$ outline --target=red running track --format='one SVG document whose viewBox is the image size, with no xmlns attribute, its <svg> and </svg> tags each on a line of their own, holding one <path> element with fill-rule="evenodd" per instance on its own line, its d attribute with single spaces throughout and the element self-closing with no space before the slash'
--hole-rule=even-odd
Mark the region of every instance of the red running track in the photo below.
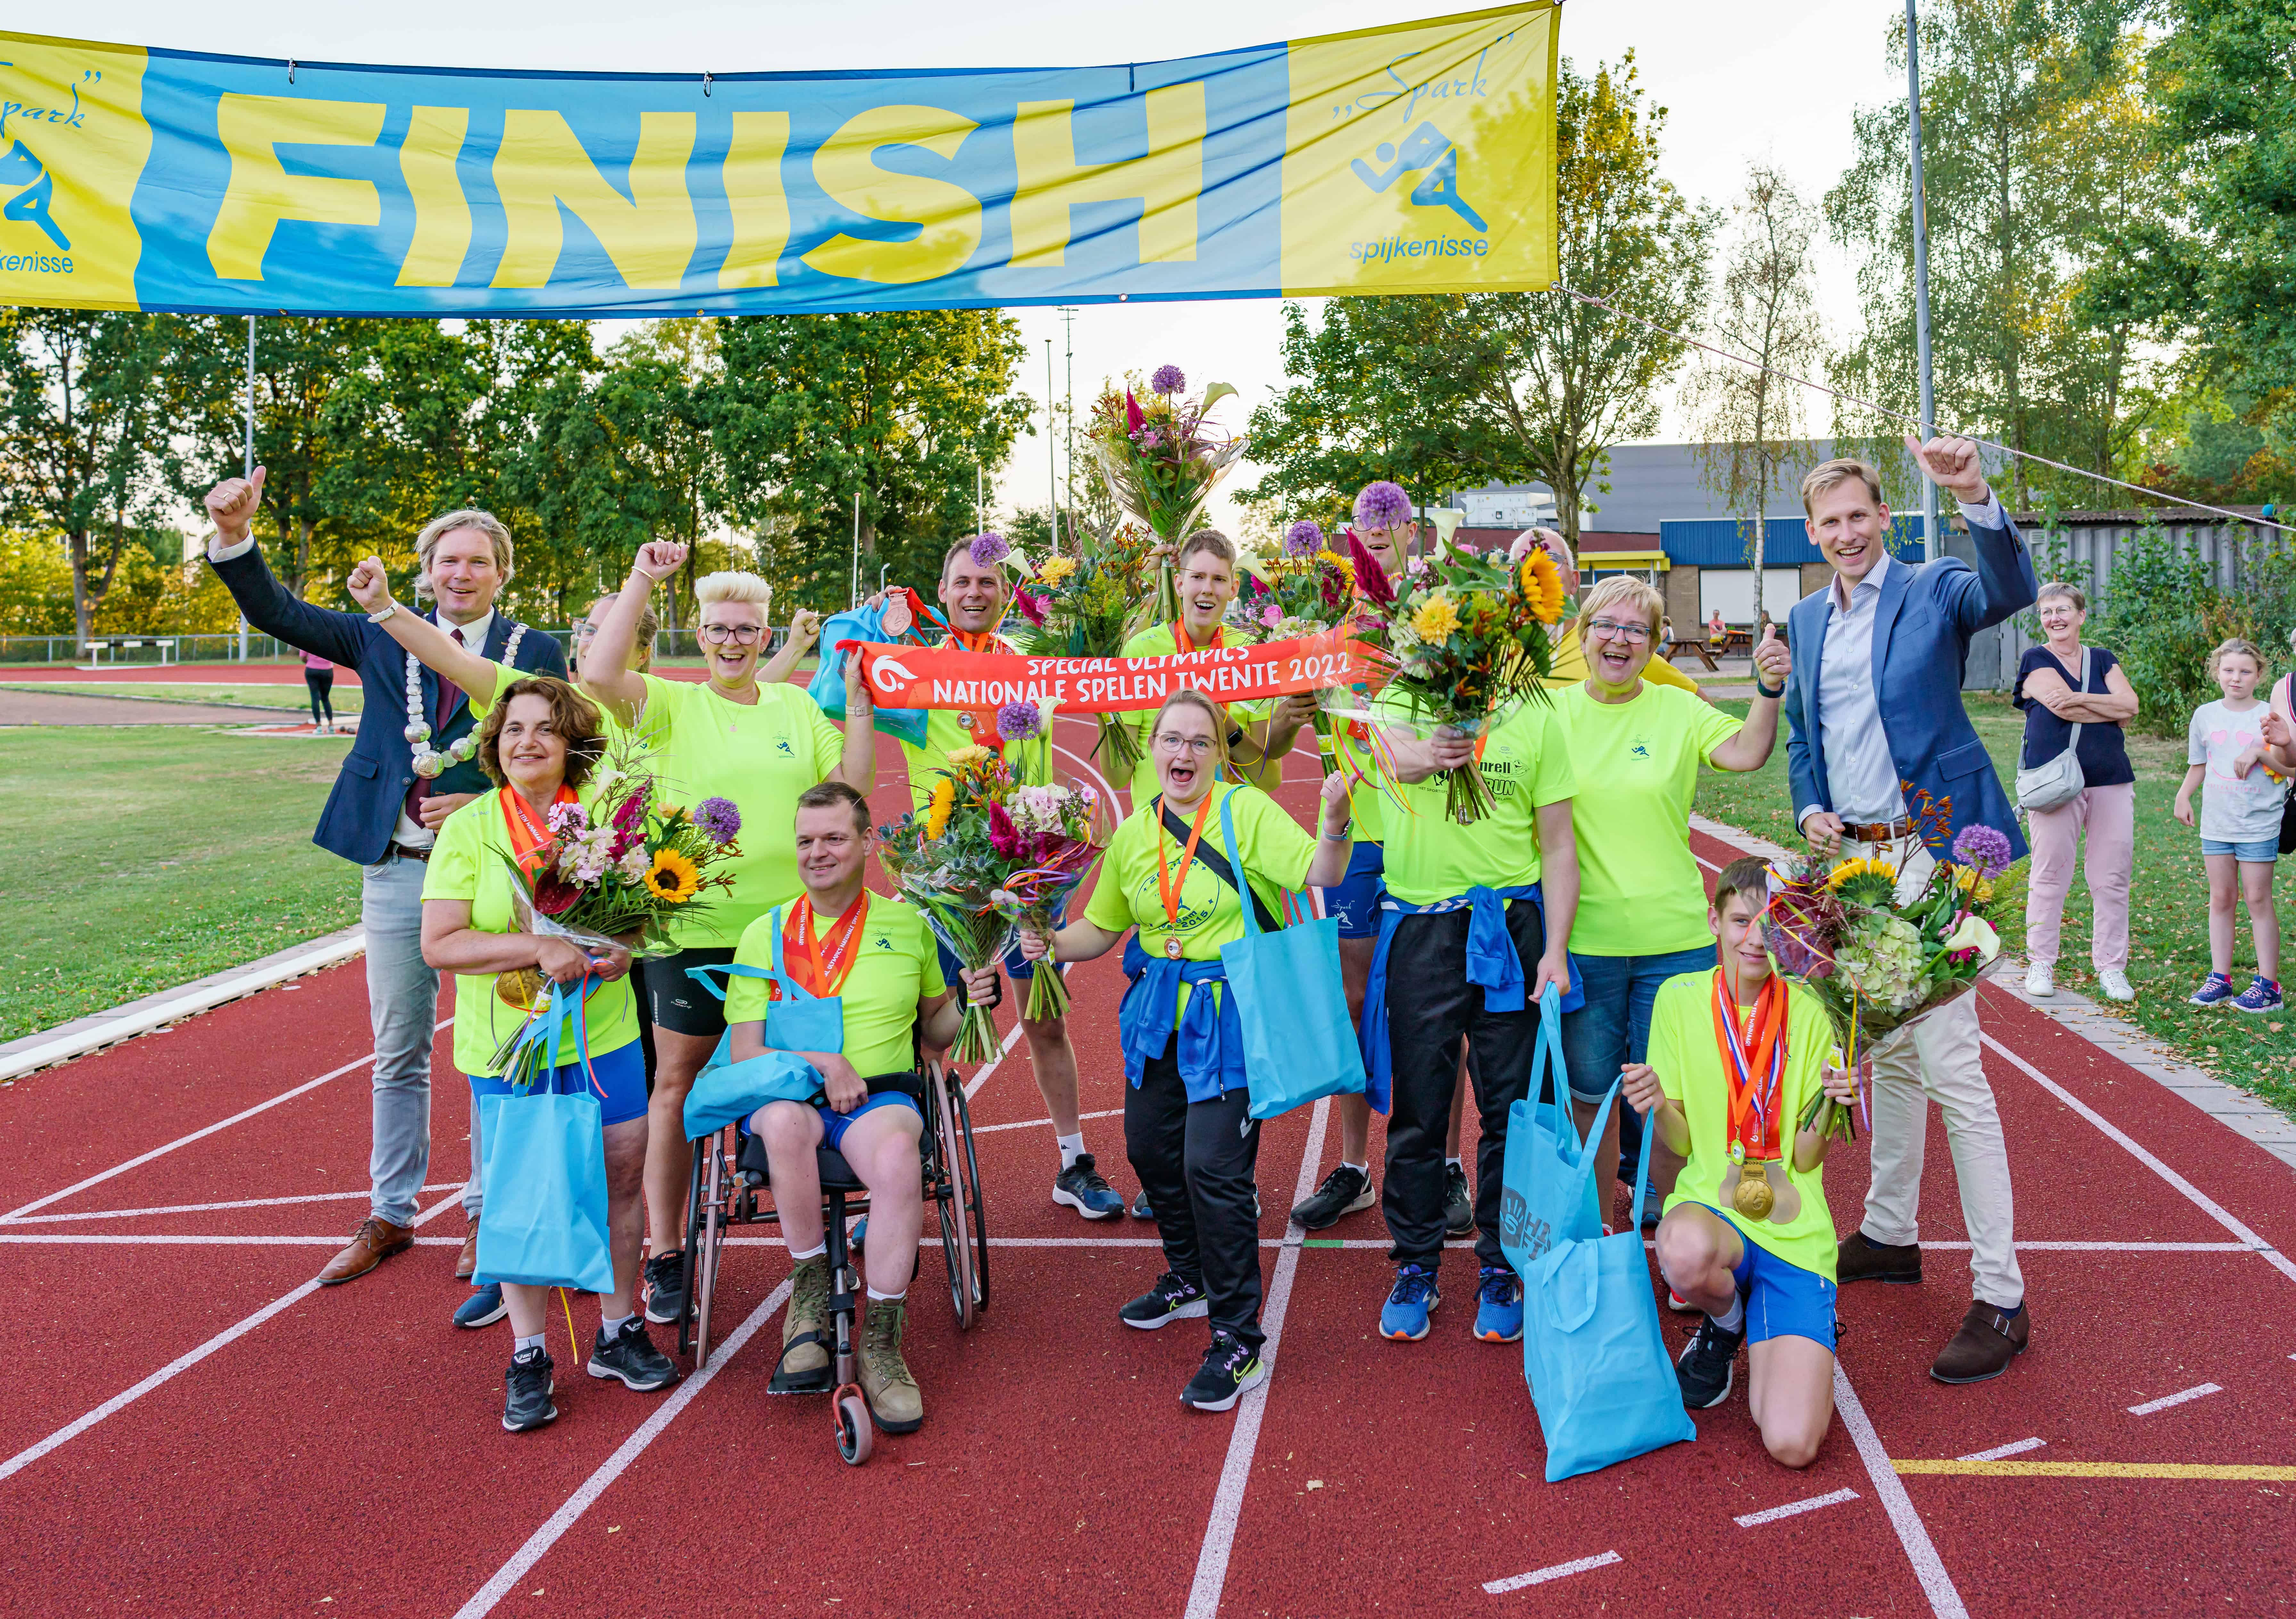
<svg viewBox="0 0 2296 1619">
<path fill-rule="evenodd" d="M 930 1420 L 856 1472 L 834 1459 L 824 1402 L 766 1396 L 787 1259 L 769 1240 L 732 1247 L 718 1307 L 750 1336 L 672 1394 L 644 1397 L 583 1377 L 557 1323 L 560 1421 L 515 1438 L 497 1426 L 505 1329 L 452 1330 L 468 1104 L 439 1043 L 436 1141 L 422 1246 L 349 1287 L 315 1292 L 308 1280 L 364 1212 L 367 1119 L 363 979 L 354 965 L 286 985 L 0 1092 L 0 1263 L 40 1360 L 0 1415 L 0 1513 L 22 1551 L 0 1574 L 0 1612 L 380 1615 L 680 1613 L 1341 1615 L 1392 1612 L 2250 1613 L 2284 1606 L 2295 1582 L 2295 1216 L 2286 1167 L 2169 1092 L 2000 993 L 1983 991 L 1988 1060 L 2014 1155 L 2035 1347 L 2001 1380 L 1948 1390 L 1924 1370 L 1965 1305 L 1965 1250 L 1941 1128 L 1929 1152 L 1927 1284 L 1845 1295 L 1844 1411 L 1814 1467 L 1791 1474 L 1761 1453 L 1740 1395 L 1699 1419 L 1700 1441 L 1551 1486 L 1517 1352 L 1471 1339 L 1471 1259 L 1454 1254 L 1437 1331 L 1420 1345 L 1388 1345 L 1372 1330 L 1389 1271 L 1375 1212 L 1302 1243 L 1282 1211 L 1338 1158 L 1337 1129 L 1319 1108 L 1267 1126 L 1260 1155 L 1274 1377 L 1230 1416 L 1179 1408 L 1201 1331 L 1129 1332 L 1112 1311 L 1161 1269 L 1148 1226 L 1084 1223 L 1047 1200 L 1055 1157 L 1023 1049 L 982 1074 L 974 1106 L 996 1259 L 995 1307 L 963 1337 L 943 1306 L 938 1256 L 922 1257 L 910 1344 Z M 1074 973 L 1087 1139 L 1127 1195 L 1114 1012 L 1120 975 L 1106 962 Z M 2076 1465 L 2074 1476 L 1897 1471 L 2014 1446 L 2008 1464 Z M 1841 1155 L 1828 1190 L 1844 1230 L 1857 1219 L 1865 1155 Z M 2217 1476 L 2143 1477 L 2152 1463 L 2217 1469 Z M 1734 851 L 1699 834 L 1699 855 L 1717 866 Z M 904 805 L 893 765 L 880 814 Z"/>
</svg>

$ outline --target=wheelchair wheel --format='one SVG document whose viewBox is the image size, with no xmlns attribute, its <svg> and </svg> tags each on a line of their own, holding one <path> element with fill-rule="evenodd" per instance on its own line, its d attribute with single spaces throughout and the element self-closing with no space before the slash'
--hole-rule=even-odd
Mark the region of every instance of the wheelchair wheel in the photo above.
<svg viewBox="0 0 2296 1619">
<path fill-rule="evenodd" d="M 873 1429 L 865 1398 L 856 1390 L 840 1393 L 834 1403 L 834 1416 L 837 1448 L 841 1460 L 850 1466 L 858 1466 L 866 1462 L 873 1452 Z"/>
<path fill-rule="evenodd" d="M 692 1158 L 682 1257 L 682 1282 L 687 1303 L 676 1326 L 676 1350 L 679 1354 L 693 1353 L 694 1344 L 693 1300 L 704 1209 L 704 1162 L 715 1153 L 715 1137 L 692 1142 Z"/>
<path fill-rule="evenodd" d="M 689 1273 L 698 1273 L 689 1294 L 688 1309 L 695 1323 L 694 1362 L 697 1369 L 706 1361 L 709 1347 L 713 1296 L 726 1226 L 726 1205 L 730 1174 L 721 1132 L 709 1138 L 702 1197 L 699 1255 L 688 1263 Z"/>
<path fill-rule="evenodd" d="M 949 1293 L 960 1330 L 971 1329 L 977 1317 L 980 1296 L 979 1280 L 973 1271 L 969 1213 L 963 1179 L 963 1143 L 958 1121 L 963 1092 L 944 1070 L 935 1068 L 929 1077 L 929 1091 L 938 1183 L 931 1190 L 939 1218 Z"/>
<path fill-rule="evenodd" d="M 962 1149 L 961 1157 L 951 1163 L 951 1177 L 965 1199 L 968 1227 L 972 1241 L 972 1263 L 975 1315 L 986 1312 L 990 1303 L 988 1239 L 968 1100 L 961 1083 L 948 1087 L 955 1103 L 956 1139 Z"/>
</svg>

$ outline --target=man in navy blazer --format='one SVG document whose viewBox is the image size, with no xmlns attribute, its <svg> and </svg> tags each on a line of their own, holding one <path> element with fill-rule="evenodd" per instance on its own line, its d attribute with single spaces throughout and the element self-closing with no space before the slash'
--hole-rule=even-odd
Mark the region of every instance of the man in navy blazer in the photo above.
<svg viewBox="0 0 2296 1619">
<path fill-rule="evenodd" d="M 412 1245 L 417 1197 L 426 1180 L 430 1153 L 430 1066 L 438 1004 L 438 975 L 421 960 L 421 889 L 437 824 L 490 784 L 467 753 L 474 723 L 464 694 L 416 663 L 363 614 L 317 608 L 287 591 L 270 572 L 250 533 L 266 474 L 259 466 L 249 479 L 226 478 L 205 496 L 214 527 L 206 554 L 250 624 L 287 644 L 357 668 L 365 698 L 362 720 L 318 822 L 313 841 L 363 868 L 362 911 L 371 1023 L 374 1040 L 371 1214 L 317 1278 L 324 1286 L 350 1280 Z M 512 542 L 501 522 L 484 511 L 459 511 L 432 520 L 417 538 L 418 593 L 438 598 L 434 620 L 495 660 L 564 679 L 566 658 L 557 641 L 494 612 L 495 595 L 512 574 Z M 462 1197 L 470 1224 L 456 1274 L 472 1275 L 481 1202 L 476 1109 L 472 1110 L 472 1170 Z M 485 1288 L 457 1311 L 457 1323 L 479 1327 L 500 1317 L 499 1289 Z M 430 730 L 419 747 L 427 762 L 446 766 L 430 777 L 416 770 L 418 746 L 407 734 L 418 720 Z"/>
<path fill-rule="evenodd" d="M 1835 571 L 1832 584 L 1795 605 L 1787 620 L 1793 658 L 1784 704 L 1792 728 L 1787 754 L 1799 826 L 1820 856 L 1847 854 L 1887 861 L 1899 871 L 1901 894 L 1916 888 L 1935 864 L 1911 813 L 1924 806 L 1947 812 L 1932 830 L 1942 850 L 1964 826 L 1980 822 L 2004 833 L 2015 854 L 2026 852 L 2009 798 L 1964 710 L 1960 691 L 1971 636 L 2035 602 L 2038 585 L 2028 551 L 1988 486 L 1973 441 L 1942 437 L 1925 444 L 1906 443 L 1923 475 L 1957 498 L 1976 548 L 1977 566 L 1952 558 L 1911 564 L 1886 554 L 1890 516 L 1873 467 L 1857 460 L 1828 461 L 1803 481 L 1808 533 Z M 1972 1382 L 1999 1375 L 2029 1342 L 2030 1319 L 2013 1242 L 2013 1206 L 2003 1128 L 1981 1063 L 1976 994 L 1969 993 L 1879 1044 L 1874 1052 L 1872 1179 L 1860 1229 L 1839 1246 L 1837 1281 L 1922 1280 L 1916 1222 L 1926 1126 L 1925 1093 L 1943 1110 L 1972 1251 L 1974 1303 L 1931 1370 L 1941 1382 Z"/>
</svg>

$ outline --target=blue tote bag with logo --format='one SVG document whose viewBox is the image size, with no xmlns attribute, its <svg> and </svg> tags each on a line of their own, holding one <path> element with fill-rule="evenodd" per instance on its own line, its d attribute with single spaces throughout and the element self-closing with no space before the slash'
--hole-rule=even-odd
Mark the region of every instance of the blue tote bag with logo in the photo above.
<svg viewBox="0 0 2296 1619">
<path fill-rule="evenodd" d="M 487 1210 L 479 1228 L 476 1279 L 480 1282 L 508 1282 L 608 1294 L 613 1288 L 601 1103 L 584 1085 L 589 1060 L 582 1026 L 581 992 L 586 983 L 570 990 L 554 984 L 546 1010 L 528 1029 L 542 1044 L 544 1064 L 532 1085 L 479 1098 Z M 551 1067 L 570 1010 L 575 1025 L 578 1061 Z"/>
<path fill-rule="evenodd" d="M 770 971 L 737 963 L 707 964 L 685 970 L 722 1002 L 726 992 L 713 980 L 712 974 L 758 978 L 776 984 L 780 997 L 767 1003 L 762 1034 L 767 1051 L 739 1063 L 731 1059 L 729 1026 L 690 1090 L 685 1109 L 685 1126 L 689 1141 L 704 1135 L 772 1100 L 811 1101 L 823 1092 L 822 1075 L 813 1066 L 786 1054 L 799 1051 L 840 1051 L 843 1041 L 841 998 L 814 996 L 784 970 L 781 910 L 767 917 L 774 944 Z"/>
<path fill-rule="evenodd" d="M 1582 1139 L 1575 1125 L 1560 1036 L 1561 997 L 1551 984 L 1541 994 L 1539 1027 L 1527 1096 L 1512 1104 L 1505 1155 L 1500 1217 L 1502 1249 L 1510 1265 L 1527 1281 L 1535 1263 L 1557 1241 L 1598 1237 L 1603 1222 L 1601 1198 L 1607 1182 L 1594 1160 L 1619 1092 L 1614 1084 L 1589 1132 Z"/>
<path fill-rule="evenodd" d="M 1336 920 L 1306 917 L 1277 930 L 1263 930 L 1259 925 L 1234 836 L 1230 792 L 1220 804 L 1222 837 L 1230 868 L 1236 877 L 1246 936 L 1220 946 L 1220 956 L 1242 1036 L 1251 1119 L 1267 1120 L 1327 1096 L 1364 1092 L 1365 1072 L 1341 981 Z M 1296 901 L 1286 895 L 1287 912 Z"/>
<path fill-rule="evenodd" d="M 1546 1479 L 1557 1482 L 1697 1436 L 1660 1333 L 1653 1288 L 1639 1230 L 1633 1225 L 1610 1237 L 1558 1239 L 1526 1271 L 1525 1368 L 1547 1451 Z M 1631 1208 L 1641 1208 L 1655 1128 L 1644 1132 Z"/>
</svg>

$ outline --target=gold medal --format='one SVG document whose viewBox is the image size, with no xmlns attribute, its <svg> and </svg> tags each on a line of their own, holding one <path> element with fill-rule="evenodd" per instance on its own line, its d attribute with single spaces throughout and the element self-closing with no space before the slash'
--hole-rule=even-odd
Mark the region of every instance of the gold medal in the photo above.
<svg viewBox="0 0 2296 1619">
<path fill-rule="evenodd" d="M 1176 936 L 1169 936 L 1165 942 L 1165 953 L 1168 959 L 1177 961 L 1182 958 L 1184 947 L 1181 940 Z"/>
<path fill-rule="evenodd" d="M 1767 1166 L 1759 1161 L 1744 1165 L 1733 1195 L 1733 1204 L 1737 1212 L 1752 1220 L 1759 1221 L 1767 1218 L 1775 1203 L 1775 1192 L 1767 1178 Z"/>
<path fill-rule="evenodd" d="M 496 974 L 495 994 L 504 1004 L 522 1012 L 531 1012 L 540 1005 L 547 996 L 548 980 L 537 969 L 526 969 Z"/>
</svg>

